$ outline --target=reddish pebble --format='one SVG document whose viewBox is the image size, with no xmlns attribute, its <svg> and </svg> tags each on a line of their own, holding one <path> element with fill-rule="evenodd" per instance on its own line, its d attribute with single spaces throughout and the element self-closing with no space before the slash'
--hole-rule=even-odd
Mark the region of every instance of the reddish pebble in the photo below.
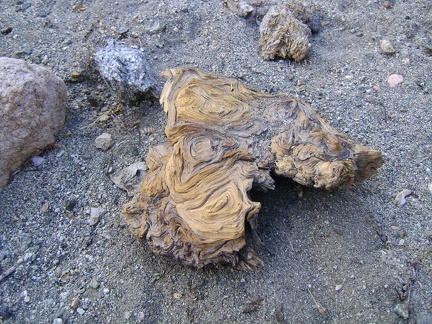
<svg viewBox="0 0 432 324">
<path fill-rule="evenodd" d="M 393 74 L 389 76 L 387 81 L 391 88 L 397 85 L 398 84 L 402 83 L 404 80 L 403 76 L 398 74 Z"/>
<path fill-rule="evenodd" d="M 385 9 L 391 9 L 392 7 L 392 5 L 390 1 L 384 1 L 383 6 Z"/>
</svg>

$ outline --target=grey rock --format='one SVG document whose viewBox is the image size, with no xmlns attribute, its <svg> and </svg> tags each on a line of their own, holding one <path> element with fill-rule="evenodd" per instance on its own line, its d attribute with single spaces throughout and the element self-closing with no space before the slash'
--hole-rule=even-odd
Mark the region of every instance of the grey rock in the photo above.
<svg viewBox="0 0 432 324">
<path fill-rule="evenodd" d="M 395 53 L 395 50 L 393 46 L 389 40 L 384 39 L 380 41 L 380 48 L 383 54 L 385 54 L 390 55 Z"/>
<path fill-rule="evenodd" d="M 88 286 L 90 287 L 88 288 L 94 289 L 98 289 L 100 286 L 99 282 L 94 278 L 90 281 L 90 282 Z"/>
<path fill-rule="evenodd" d="M 111 134 L 107 133 L 102 133 L 102 134 L 98 136 L 95 140 L 95 144 L 96 148 L 100 149 L 104 151 L 108 150 L 111 146 L 112 146 L 113 142 Z"/>
<path fill-rule="evenodd" d="M 260 29 L 259 52 L 261 57 L 265 60 L 272 60 L 278 57 L 283 58 L 292 59 L 296 61 L 301 61 L 308 55 L 310 47 L 310 39 L 312 35 L 310 28 L 295 17 L 288 5 L 283 4 L 281 5 L 272 6 L 264 17 L 260 25 Z"/>
<path fill-rule="evenodd" d="M 397 206 L 402 207 L 407 203 L 406 197 L 412 194 L 413 192 L 413 191 L 406 189 L 404 189 L 396 195 L 394 201 Z"/>
<path fill-rule="evenodd" d="M 28 63 L 22 60 L 2 57 L 0 61 L 0 95 L 1 99 L 0 106 L 0 191 L 7 183 L 11 175 L 20 168 L 25 161 L 33 155 L 38 153 L 54 142 L 56 133 L 60 130 L 64 123 L 66 114 L 65 105 L 67 94 L 67 89 L 65 83 L 44 67 Z"/>
<path fill-rule="evenodd" d="M 32 4 L 30 3 L 24 3 L 21 8 L 21 11 L 24 12 L 31 7 Z"/>
<path fill-rule="evenodd" d="M 44 162 L 45 161 L 44 158 L 37 156 L 33 156 L 32 158 L 31 156 L 31 161 L 35 167 L 41 166 Z"/>
<path fill-rule="evenodd" d="M 130 48 L 124 45 L 111 41 L 105 48 L 96 52 L 95 59 L 99 72 L 112 87 L 117 90 L 119 95 L 124 99 L 135 101 L 147 93 L 157 91 L 156 83 L 153 77 L 150 66 L 144 53 L 139 50 Z"/>
<path fill-rule="evenodd" d="M 97 208 L 93 207 L 90 210 L 90 215 L 89 224 L 92 226 L 94 226 L 98 224 L 103 213 L 105 213 L 105 210 L 101 208 Z"/>
<path fill-rule="evenodd" d="M 15 54 L 16 55 L 28 55 L 32 54 L 33 50 L 32 48 L 28 47 L 23 47 L 23 48 L 16 51 Z"/>
<path fill-rule="evenodd" d="M 53 324 L 63 324 L 63 320 L 60 318 L 56 318 L 53 320 Z"/>
<path fill-rule="evenodd" d="M 118 30 L 118 33 L 121 34 L 126 34 L 129 30 L 129 28 L 125 26 L 121 26 Z"/>
<path fill-rule="evenodd" d="M 241 17 L 247 18 L 252 17 L 255 15 L 256 9 L 246 1 L 244 0 L 226 0 L 225 3 L 229 10 L 233 11 L 236 14 Z"/>
<path fill-rule="evenodd" d="M 159 32 L 164 30 L 165 28 L 165 26 L 161 21 L 157 20 L 155 21 L 154 21 L 150 24 L 145 27 L 144 28 L 145 31 L 150 34 L 155 34 Z"/>
<path fill-rule="evenodd" d="M 76 311 L 80 316 L 81 314 L 81 316 L 85 314 L 85 310 L 83 308 L 79 307 Z"/>
<path fill-rule="evenodd" d="M 407 320 L 409 317 L 409 304 L 406 300 L 405 302 L 396 304 L 394 310 L 396 314 L 405 320 Z"/>
</svg>

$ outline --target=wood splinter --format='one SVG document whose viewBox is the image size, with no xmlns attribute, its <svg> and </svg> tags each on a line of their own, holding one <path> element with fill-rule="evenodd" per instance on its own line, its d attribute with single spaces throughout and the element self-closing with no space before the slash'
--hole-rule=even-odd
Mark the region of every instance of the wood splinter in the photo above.
<svg viewBox="0 0 432 324">
<path fill-rule="evenodd" d="M 139 193 L 128 203 L 123 206 L 121 211 L 132 233 L 147 241 L 154 252 L 176 258 L 186 265 L 200 268 L 209 264 L 245 265 L 252 266 L 259 264 L 261 260 L 250 253 L 245 253 L 245 224 L 247 220 L 255 229 L 260 203 L 251 201 L 248 194 L 251 188 L 274 189 L 274 182 L 269 172 L 290 178 L 303 185 L 329 189 L 347 186 L 372 176 L 383 163 L 381 152 L 358 144 L 333 128 L 305 102 L 282 95 L 269 95 L 248 88 L 235 79 L 219 75 L 205 74 L 193 68 L 181 67 L 166 71 L 162 74 L 168 79 L 161 95 L 160 102 L 167 115 L 166 142 L 150 149 L 146 162 L 149 170 L 141 185 Z"/>
</svg>

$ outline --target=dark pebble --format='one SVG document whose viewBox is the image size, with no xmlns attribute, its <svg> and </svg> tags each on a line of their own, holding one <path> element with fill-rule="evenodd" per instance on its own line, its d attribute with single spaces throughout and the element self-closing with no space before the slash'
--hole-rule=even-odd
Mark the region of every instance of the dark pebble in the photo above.
<svg viewBox="0 0 432 324">
<path fill-rule="evenodd" d="M 21 8 L 21 11 L 24 12 L 31 7 L 31 3 L 24 3 Z"/>
<path fill-rule="evenodd" d="M 23 48 L 23 49 L 16 52 L 15 54 L 18 55 L 24 54 L 25 55 L 30 55 L 33 51 L 33 49 L 31 48 Z"/>
<path fill-rule="evenodd" d="M 2 35 L 6 35 L 12 32 L 13 29 L 10 27 L 5 27 L 6 28 L 2 28 L 0 31 L 0 32 Z"/>
<path fill-rule="evenodd" d="M 78 202 L 76 199 L 72 199 L 66 202 L 66 207 L 65 205 L 66 210 L 70 211 L 74 211 L 73 210 L 76 206 Z"/>
<path fill-rule="evenodd" d="M 42 18 L 46 18 L 48 15 L 48 13 L 44 11 L 40 11 L 36 13 L 36 16 Z"/>
<path fill-rule="evenodd" d="M 50 19 L 46 19 L 44 23 L 44 27 L 50 28 L 54 28 L 54 25 Z"/>
</svg>

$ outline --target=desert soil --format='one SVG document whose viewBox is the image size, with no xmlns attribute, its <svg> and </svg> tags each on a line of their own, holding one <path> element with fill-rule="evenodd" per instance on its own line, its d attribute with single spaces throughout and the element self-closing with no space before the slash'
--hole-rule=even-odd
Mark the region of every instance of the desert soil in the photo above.
<svg viewBox="0 0 432 324">
<path fill-rule="evenodd" d="M 0 322 L 7 323 L 403 323 L 432 323 L 432 26 L 432 4 L 430 0 L 393 0 L 386 6 L 382 0 L 330 1 L 304 1 L 306 7 L 317 12 L 319 31 L 313 35 L 308 59 L 300 63 L 285 60 L 263 61 L 258 54 L 259 22 L 271 2 L 258 0 L 257 18 L 245 19 L 227 10 L 221 1 L 162 0 L 132 1 L 2 0 L 0 4 L 0 55 L 19 58 L 45 66 L 65 81 L 68 87 L 67 120 L 53 148 L 42 153 L 43 163 L 37 166 L 29 161 L 0 194 Z M 261 202 L 258 235 L 263 244 L 251 243 L 265 264 L 259 270 L 247 271 L 216 267 L 197 270 L 185 267 L 174 260 L 154 255 L 145 243 L 131 236 L 118 210 L 130 197 L 111 182 L 109 174 L 135 162 L 144 161 L 149 147 L 162 140 L 165 117 L 157 98 L 149 98 L 134 104 L 122 101 L 121 94 L 109 87 L 95 69 L 94 53 L 105 46 L 109 38 L 146 52 L 159 87 L 163 88 L 164 80 L 159 73 L 169 68 L 186 65 L 237 78 L 249 86 L 270 93 L 284 93 L 306 100 L 333 125 L 357 141 L 382 151 L 386 163 L 372 179 L 343 190 L 327 191 L 301 187 L 285 179 L 278 179 L 276 191 L 265 194 L 252 192 L 252 198 Z M 104 131 L 114 137 L 114 146 L 107 151 L 97 150 L 94 139 Z M 100 207 L 105 211 L 97 225 L 89 225 L 89 209 Z M 396 52 L 392 55 L 382 54 L 379 43 L 382 39 L 390 40 Z M 394 203 L 395 195 L 405 189 L 412 190 L 403 207 Z M 391 88 L 386 79 L 392 74 L 402 74 L 404 82 Z M 109 118 L 103 122 L 94 122 L 102 115 Z"/>
</svg>

